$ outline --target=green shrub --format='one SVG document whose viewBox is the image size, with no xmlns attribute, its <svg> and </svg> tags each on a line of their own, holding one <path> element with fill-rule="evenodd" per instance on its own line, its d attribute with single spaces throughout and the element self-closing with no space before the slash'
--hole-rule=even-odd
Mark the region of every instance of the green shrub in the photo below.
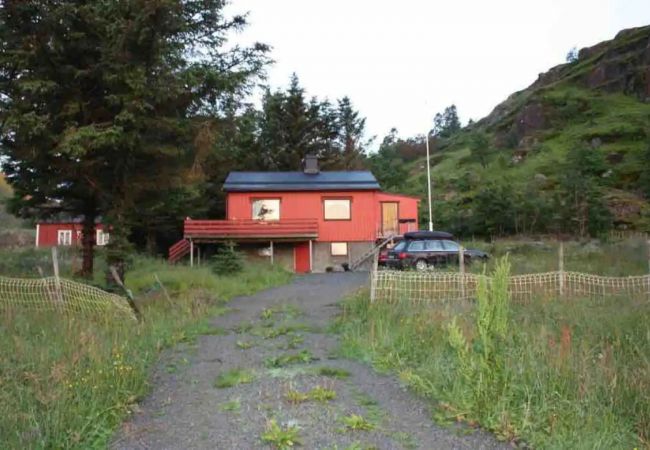
<svg viewBox="0 0 650 450">
<path fill-rule="evenodd" d="M 274 418 L 268 421 L 266 429 L 261 437 L 262 441 L 269 444 L 274 448 L 278 450 L 290 450 L 297 446 L 301 445 L 301 441 L 299 437 L 298 427 L 289 425 L 285 427 L 280 426 Z"/>
<path fill-rule="evenodd" d="M 226 243 L 212 258 L 212 270 L 219 275 L 234 274 L 242 271 L 243 267 L 243 256 L 237 251 L 236 251 L 233 243 Z"/>
</svg>

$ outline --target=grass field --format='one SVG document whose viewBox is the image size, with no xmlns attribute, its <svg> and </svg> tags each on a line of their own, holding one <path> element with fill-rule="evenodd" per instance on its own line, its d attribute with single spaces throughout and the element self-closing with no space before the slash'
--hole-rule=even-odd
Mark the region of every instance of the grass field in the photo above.
<svg viewBox="0 0 650 450">
<path fill-rule="evenodd" d="M 644 275 L 650 273 L 648 245 L 645 240 L 638 238 L 607 242 L 591 241 L 584 242 L 570 241 L 564 243 L 564 270 L 607 276 L 625 276 Z M 511 239 L 501 239 L 490 243 L 479 241 L 467 241 L 462 243 L 464 247 L 483 250 L 489 253 L 491 257 L 486 268 L 489 271 L 493 270 L 496 261 L 507 254 L 512 266 L 512 274 L 523 274 L 555 271 L 559 270 L 559 242 L 549 240 Z M 483 264 L 475 264 L 467 268 L 472 272 L 480 274 L 483 270 Z M 458 267 L 449 267 L 448 270 L 456 271 Z"/>
<path fill-rule="evenodd" d="M 528 304 L 510 304 L 504 291 L 496 281 L 493 290 L 480 295 L 477 302 L 456 302 L 452 304 L 414 305 L 404 298 L 397 304 L 370 304 L 367 292 L 363 292 L 347 301 L 339 327 L 343 337 L 341 350 L 344 355 L 368 361 L 379 370 L 397 373 L 405 384 L 432 401 L 433 418 L 441 423 L 460 421 L 493 430 L 501 439 L 526 442 L 536 448 L 595 449 L 624 449 L 643 448 L 650 445 L 650 301 L 621 298 L 594 301 L 579 298 L 558 300 L 539 299 Z M 641 262 L 633 263 L 635 256 L 611 253 L 612 247 L 608 245 L 589 252 L 589 258 L 575 259 L 576 270 L 586 270 L 610 274 L 642 270 Z M 536 265 L 535 252 L 529 249 L 518 272 L 544 271 L 553 258 L 539 258 Z M 627 245 L 633 254 L 638 250 L 633 244 L 616 244 L 619 251 Z M 491 271 L 499 263 L 490 262 Z"/>
<path fill-rule="evenodd" d="M 181 343 L 192 345 L 198 335 L 211 332 L 207 319 L 226 310 L 225 302 L 234 296 L 249 294 L 258 290 L 287 282 L 291 275 L 280 269 L 261 265 L 247 266 L 242 273 L 227 277 L 216 276 L 206 267 L 191 269 L 184 265 L 170 266 L 163 261 L 137 256 L 127 277 L 127 284 L 136 294 L 144 319 L 141 324 L 104 317 L 94 319 L 64 318 L 51 313 L 39 313 L 32 311 L 5 311 L 0 318 L 0 435 L 3 448 L 104 448 L 114 430 L 130 412 L 137 401 L 147 393 L 149 372 L 162 349 Z M 14 254 L 12 275 L 34 274 L 33 260 L 47 262 L 47 253 L 31 252 L 26 253 L 32 258 L 20 259 Z M 154 274 L 161 280 L 171 301 L 156 281 Z M 3 261 L 0 273 L 6 274 L 7 262 Z M 102 272 L 98 270 L 97 284 L 101 284 Z"/>
</svg>

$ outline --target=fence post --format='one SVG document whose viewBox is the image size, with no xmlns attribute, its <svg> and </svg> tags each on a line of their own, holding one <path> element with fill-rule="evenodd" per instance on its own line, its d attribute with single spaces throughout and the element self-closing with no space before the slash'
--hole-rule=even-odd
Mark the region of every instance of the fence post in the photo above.
<svg viewBox="0 0 650 450">
<path fill-rule="evenodd" d="M 63 298 L 62 294 L 61 283 L 59 273 L 59 265 L 58 260 L 57 247 L 53 246 L 51 250 L 52 256 L 53 270 L 55 286 L 55 300 L 59 303 L 63 303 Z"/>
<path fill-rule="evenodd" d="M 461 245 L 459 249 L 459 267 L 461 278 L 461 299 L 465 299 L 466 295 L 465 276 L 464 251 L 464 247 Z"/>
<path fill-rule="evenodd" d="M 115 266 L 110 266 L 109 270 L 114 280 L 124 291 L 127 296 L 127 301 L 133 312 L 137 320 L 137 321 L 141 321 L 142 317 L 138 307 L 135 303 L 133 295 L 131 290 L 127 289 L 119 275 Z"/>
<path fill-rule="evenodd" d="M 648 300 L 650 300 L 650 237 L 646 236 L 647 238 L 646 242 L 647 248 L 648 268 L 648 284 L 647 288 L 648 292 L 647 291 Z"/>
<path fill-rule="evenodd" d="M 378 261 L 378 257 L 379 251 L 374 253 L 373 260 L 373 265 L 371 271 L 370 278 L 371 286 L 370 299 L 373 304 L 376 299 L 376 285 L 377 281 Z"/>
<path fill-rule="evenodd" d="M 564 294 L 565 288 L 565 282 L 564 259 L 564 246 L 563 242 L 560 242 L 559 247 L 558 261 L 559 271 L 559 294 L 561 298 Z"/>
</svg>

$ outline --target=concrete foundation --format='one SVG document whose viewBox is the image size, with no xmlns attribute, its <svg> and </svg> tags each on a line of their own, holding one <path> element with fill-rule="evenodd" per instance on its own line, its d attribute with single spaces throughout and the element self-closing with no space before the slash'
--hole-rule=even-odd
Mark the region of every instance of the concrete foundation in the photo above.
<svg viewBox="0 0 650 450">
<path fill-rule="evenodd" d="M 360 257 L 373 248 L 374 243 L 370 241 L 366 242 L 348 242 L 348 256 L 332 256 L 330 242 L 318 242 L 314 241 L 312 248 L 312 272 L 343 271 L 343 264 L 350 265 Z M 294 250 L 295 243 L 282 243 L 274 242 L 273 249 L 274 256 L 273 259 L 274 264 L 278 264 L 290 271 L 295 271 Z M 270 262 L 270 243 L 239 243 L 237 247 L 249 260 Z M 372 258 L 370 258 L 355 270 L 370 270 L 372 263 Z"/>
<path fill-rule="evenodd" d="M 240 243 L 236 248 L 243 253 L 249 261 L 263 261 L 269 263 L 271 262 L 270 251 L 270 243 Z M 273 263 L 278 264 L 290 271 L 294 271 L 294 243 L 282 243 L 274 242 L 273 247 Z"/>
<path fill-rule="evenodd" d="M 348 242 L 348 256 L 335 256 L 331 255 L 331 247 L 329 242 L 314 242 L 313 249 L 313 272 L 326 272 L 328 269 L 337 271 L 342 269 L 342 264 L 346 263 L 349 265 L 368 251 L 373 248 L 374 243 L 370 241 L 368 242 Z M 355 270 L 369 270 L 372 264 L 372 260 L 370 259 Z"/>
</svg>

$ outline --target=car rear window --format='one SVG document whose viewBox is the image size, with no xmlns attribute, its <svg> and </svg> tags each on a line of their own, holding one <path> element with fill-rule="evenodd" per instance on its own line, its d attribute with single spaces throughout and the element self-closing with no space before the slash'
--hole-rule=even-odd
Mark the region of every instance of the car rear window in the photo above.
<svg viewBox="0 0 650 450">
<path fill-rule="evenodd" d="M 459 247 L 460 248 L 459 244 L 453 241 L 448 240 L 444 240 L 443 242 L 446 250 L 457 251 L 459 251 Z"/>
<path fill-rule="evenodd" d="M 398 252 L 403 251 L 406 245 L 406 241 L 401 241 L 395 245 L 392 249 L 393 251 L 397 251 Z"/>
<path fill-rule="evenodd" d="M 423 251 L 424 249 L 424 241 L 412 241 L 409 246 L 408 249 L 408 251 Z"/>
<path fill-rule="evenodd" d="M 428 251 L 444 251 L 444 249 L 441 241 L 439 240 L 429 240 L 425 241 L 425 249 Z"/>
</svg>

